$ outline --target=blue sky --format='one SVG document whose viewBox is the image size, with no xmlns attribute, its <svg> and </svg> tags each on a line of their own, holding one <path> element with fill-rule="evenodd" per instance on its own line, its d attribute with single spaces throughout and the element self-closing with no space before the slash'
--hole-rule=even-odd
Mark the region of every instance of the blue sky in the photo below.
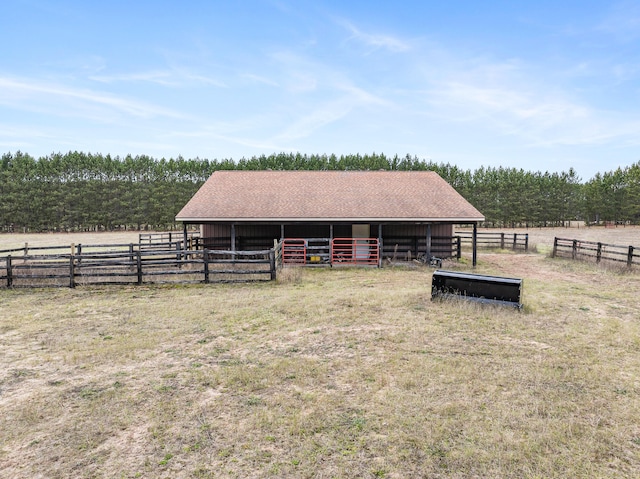
<svg viewBox="0 0 640 479">
<path fill-rule="evenodd" d="M 74 150 L 115 155 L 144 154 L 156 157 L 240 158 L 280 152 L 409 155 L 470 169 L 486 166 L 503 166 L 535 171 L 566 171 L 572 166 L 583 179 L 640 161 L 640 1 L 406 1 L 402 2 L 297 0 L 196 1 L 84 1 L 4 0 L 0 7 L 0 152 L 22 151 L 37 156 Z"/>
</svg>

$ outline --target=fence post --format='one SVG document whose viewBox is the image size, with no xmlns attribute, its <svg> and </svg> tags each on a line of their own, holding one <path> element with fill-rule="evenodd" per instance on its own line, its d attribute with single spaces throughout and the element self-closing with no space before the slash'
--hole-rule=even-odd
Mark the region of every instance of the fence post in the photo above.
<svg viewBox="0 0 640 479">
<path fill-rule="evenodd" d="M 276 268 L 275 255 L 275 251 L 276 250 L 273 249 L 269 250 L 270 270 L 271 274 L 270 275 L 270 279 L 272 280 L 276 280 Z"/>
<path fill-rule="evenodd" d="M 456 257 L 458 260 L 461 259 L 461 238 L 459 235 L 455 237 L 456 241 Z"/>
<path fill-rule="evenodd" d="M 204 280 L 207 285 L 210 282 L 209 273 L 209 250 L 204 248 L 203 253 L 204 273 Z"/>
<path fill-rule="evenodd" d="M 558 242 L 558 238 L 556 237 L 554 237 L 554 243 L 551 257 L 554 258 L 555 258 L 557 251 Z"/>
<path fill-rule="evenodd" d="M 76 248 L 76 254 L 79 256 L 81 256 L 82 252 L 82 245 L 80 244 L 78 244 Z M 81 260 L 81 258 L 78 258 L 77 263 L 78 266 L 80 266 Z"/>
<path fill-rule="evenodd" d="M 528 233 L 525 233 L 525 252 L 528 252 Z"/>
<path fill-rule="evenodd" d="M 133 243 L 130 243 L 129 248 L 129 260 L 132 264 L 134 260 L 134 259 L 133 255 L 134 251 Z M 139 250 L 141 249 L 139 246 Z"/>
<path fill-rule="evenodd" d="M 513 244 L 512 249 L 514 250 L 516 249 L 517 237 L 517 233 L 514 233 L 513 236 Z"/>
<path fill-rule="evenodd" d="M 603 243 L 599 242 L 597 244 L 596 263 L 600 263 L 602 254 L 602 244 Z"/>
<path fill-rule="evenodd" d="M 504 249 L 504 232 L 502 232 L 500 233 L 501 237 L 501 249 Z"/>
<path fill-rule="evenodd" d="M 69 260 L 70 258 L 69 271 L 69 287 L 71 288 L 75 288 L 75 271 L 74 256 L 75 255 L 71 254 Z"/>
<path fill-rule="evenodd" d="M 573 240 L 572 245 L 572 260 L 575 260 L 577 255 L 577 240 Z"/>
<path fill-rule="evenodd" d="M 7 288 L 11 288 L 13 283 L 12 270 L 12 259 L 10 254 L 6 258 L 7 278 Z"/>
<path fill-rule="evenodd" d="M 137 254 L 137 284 L 140 285 L 142 284 L 142 266 L 141 257 L 141 253 L 138 249 Z"/>
<path fill-rule="evenodd" d="M 632 266 L 633 260 L 633 256 L 634 248 L 633 246 L 629 246 L 627 258 L 627 266 L 630 267 Z"/>
</svg>

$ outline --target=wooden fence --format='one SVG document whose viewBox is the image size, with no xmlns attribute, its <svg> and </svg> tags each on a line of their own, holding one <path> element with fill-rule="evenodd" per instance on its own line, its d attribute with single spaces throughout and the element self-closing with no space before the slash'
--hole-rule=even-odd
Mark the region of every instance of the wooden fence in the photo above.
<svg viewBox="0 0 640 479">
<path fill-rule="evenodd" d="M 594 260 L 597 264 L 603 260 L 624 263 L 629 267 L 640 264 L 640 249 L 633 246 L 627 246 L 608 244 L 604 243 L 554 237 L 554 247 L 553 245 L 552 257 L 562 257 L 583 260 Z"/>
<path fill-rule="evenodd" d="M 199 239 L 199 232 L 191 232 L 187 232 L 187 244 L 185 248 L 184 241 L 184 233 L 182 232 L 145 233 L 139 233 L 139 248 L 142 250 L 153 250 L 180 249 L 199 249 L 191 244 Z"/>
<path fill-rule="evenodd" d="M 477 232 L 477 247 L 490 249 L 494 248 L 499 249 L 507 249 L 528 251 L 528 234 L 524 233 L 485 232 Z M 459 231 L 454 234 L 460 237 L 463 244 L 470 246 L 472 243 L 472 231 Z"/>
<path fill-rule="evenodd" d="M 27 254 L 0 257 L 0 287 L 74 287 L 78 285 L 171 283 L 204 283 L 272 280 L 276 279 L 275 255 L 273 250 L 250 251 L 190 250 L 143 250 L 132 244 L 124 248 L 105 251 L 103 245 L 91 245 L 64 247 L 67 252 L 50 252 L 63 247 L 50 247 L 30 248 Z M 42 255 L 37 252 L 43 250 L 50 250 Z"/>
</svg>

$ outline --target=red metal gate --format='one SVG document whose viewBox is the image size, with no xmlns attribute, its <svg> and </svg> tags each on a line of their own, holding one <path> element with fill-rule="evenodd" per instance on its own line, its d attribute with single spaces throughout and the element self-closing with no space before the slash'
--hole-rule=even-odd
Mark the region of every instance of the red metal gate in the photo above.
<svg viewBox="0 0 640 479">
<path fill-rule="evenodd" d="M 302 239 L 282 239 L 282 260 L 283 264 L 299 264 L 304 265 L 306 262 L 306 240 Z"/>
<path fill-rule="evenodd" d="M 362 265 L 379 266 L 380 253 L 379 242 L 377 238 L 334 238 L 331 243 L 331 265 Z"/>
</svg>

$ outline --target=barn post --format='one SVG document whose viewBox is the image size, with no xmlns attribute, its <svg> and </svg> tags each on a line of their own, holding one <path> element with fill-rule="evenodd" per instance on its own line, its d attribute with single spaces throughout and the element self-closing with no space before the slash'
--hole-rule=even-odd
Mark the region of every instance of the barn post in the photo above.
<svg viewBox="0 0 640 479">
<path fill-rule="evenodd" d="M 379 250 L 378 255 L 378 267 L 382 268 L 383 264 L 382 260 L 383 252 L 383 240 L 382 229 L 382 225 L 381 222 L 378 226 L 378 246 Z"/>
<path fill-rule="evenodd" d="M 472 243 L 472 265 L 475 269 L 477 262 L 477 222 L 475 222 L 474 224 L 473 222 Z"/>
<path fill-rule="evenodd" d="M 183 250 L 185 250 L 189 249 L 188 246 L 188 240 L 187 227 L 187 223 L 183 223 Z"/>
<path fill-rule="evenodd" d="M 280 233 L 280 240 L 282 241 L 285 237 L 285 228 L 284 224 L 281 224 L 280 227 L 281 232 Z"/>
<path fill-rule="evenodd" d="M 427 224 L 426 227 L 426 249 L 425 253 L 426 255 L 426 259 L 427 263 L 430 260 L 431 256 L 431 247 L 432 237 L 431 224 Z"/>
<path fill-rule="evenodd" d="M 232 223 L 231 226 L 231 251 L 235 252 L 236 248 L 235 244 L 236 242 L 236 236 L 235 223 Z"/>
</svg>

